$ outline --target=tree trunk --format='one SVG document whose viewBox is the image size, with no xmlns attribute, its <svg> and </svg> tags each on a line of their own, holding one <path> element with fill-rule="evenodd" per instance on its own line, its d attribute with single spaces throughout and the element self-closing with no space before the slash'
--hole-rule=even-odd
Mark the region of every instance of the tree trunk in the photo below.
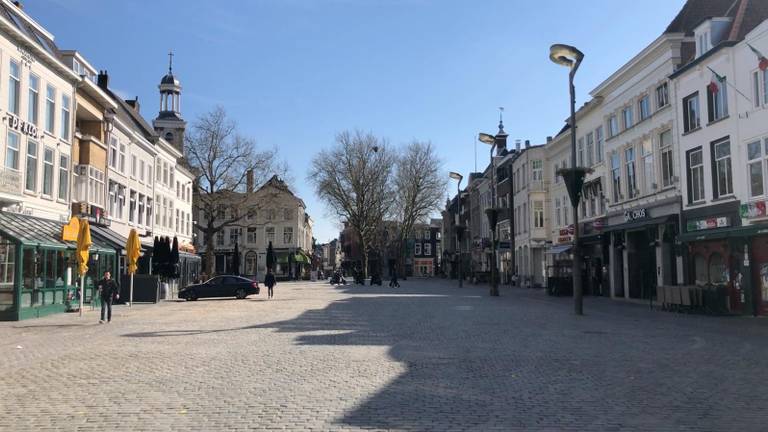
<svg viewBox="0 0 768 432">
<path fill-rule="evenodd" d="M 213 277 L 215 270 L 215 265 L 214 242 L 214 235 L 208 230 L 205 234 L 206 243 L 205 260 L 204 260 L 207 273 L 209 277 Z"/>
<path fill-rule="evenodd" d="M 368 277 L 368 261 L 369 257 L 368 246 L 368 242 L 364 240 L 361 240 L 361 243 L 363 255 L 363 269 L 362 267 L 363 279 L 364 279 Z"/>
</svg>

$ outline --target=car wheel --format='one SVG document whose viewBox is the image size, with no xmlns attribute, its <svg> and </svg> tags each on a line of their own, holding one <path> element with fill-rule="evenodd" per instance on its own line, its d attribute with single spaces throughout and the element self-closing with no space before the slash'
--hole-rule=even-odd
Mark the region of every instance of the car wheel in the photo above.
<svg viewBox="0 0 768 432">
<path fill-rule="evenodd" d="M 246 294 L 247 296 L 245 289 L 241 288 L 239 288 L 236 292 L 236 298 L 238 299 L 242 299 L 246 298 Z"/>
<path fill-rule="evenodd" d="M 187 301 L 196 301 L 198 298 L 196 292 L 193 290 L 192 290 L 187 293 L 186 298 Z"/>
</svg>

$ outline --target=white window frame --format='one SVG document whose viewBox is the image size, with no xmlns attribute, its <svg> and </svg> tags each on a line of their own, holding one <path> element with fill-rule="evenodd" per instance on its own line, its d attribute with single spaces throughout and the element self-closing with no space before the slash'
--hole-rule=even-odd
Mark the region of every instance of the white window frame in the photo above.
<svg viewBox="0 0 768 432">
<path fill-rule="evenodd" d="M 61 129 L 60 127 L 61 134 L 61 138 L 68 142 L 70 141 L 70 130 L 71 114 L 70 110 L 71 100 L 70 96 L 62 93 L 61 118 Z"/>
<path fill-rule="evenodd" d="M 50 85 L 46 85 L 46 119 L 45 130 L 52 135 L 55 134 L 55 125 L 56 103 L 56 88 Z"/>
<path fill-rule="evenodd" d="M 42 195 L 46 198 L 53 199 L 54 195 L 55 173 L 55 157 L 56 153 L 54 147 L 44 146 L 43 149 L 43 156 L 42 161 L 43 163 L 41 191 Z M 50 154 L 50 160 L 48 157 Z"/>
<path fill-rule="evenodd" d="M 283 244 L 287 245 L 291 245 L 293 241 L 293 228 L 291 227 L 284 227 L 283 230 Z"/>
<path fill-rule="evenodd" d="M 650 117 L 651 113 L 650 108 L 650 99 L 648 95 L 643 95 L 638 102 L 638 106 L 639 118 L 638 122 L 641 122 L 645 120 Z"/>
<path fill-rule="evenodd" d="M 690 191 L 691 195 L 688 200 L 690 204 L 693 204 L 705 201 L 704 168 L 703 147 L 697 147 L 686 152 L 688 182 L 690 182 Z M 691 161 L 695 154 L 699 154 L 700 161 L 698 164 L 694 165 Z M 693 175 L 697 172 L 697 176 Z"/>
<path fill-rule="evenodd" d="M 421 243 L 417 242 L 414 246 L 414 255 L 418 255 L 419 256 L 422 254 Z"/>
<path fill-rule="evenodd" d="M 668 82 L 665 82 L 656 87 L 656 98 L 657 110 L 667 106 L 669 102 Z"/>
<path fill-rule="evenodd" d="M 58 196 L 58 200 L 66 202 L 69 197 L 69 168 L 70 160 L 68 155 L 63 154 L 59 154 L 59 167 Z"/>
<path fill-rule="evenodd" d="M 21 90 L 21 68 L 20 63 L 11 58 L 9 69 L 9 78 L 8 101 L 8 111 L 19 117 L 21 98 L 20 94 Z"/>
<path fill-rule="evenodd" d="M 423 253 L 424 251 L 424 256 L 431 256 L 431 243 L 425 243 Z"/>
<path fill-rule="evenodd" d="M 32 193 L 37 193 L 38 184 L 39 160 L 40 146 L 38 142 L 28 138 L 26 151 L 25 164 L 24 191 Z M 31 176 L 33 183 L 31 189 L 29 186 Z M 31 147 L 34 147 L 34 152 L 31 152 Z"/>
<path fill-rule="evenodd" d="M 624 130 L 630 129 L 634 126 L 634 122 L 633 105 L 622 108 L 622 118 L 623 126 Z"/>
<path fill-rule="evenodd" d="M 715 181 L 716 191 L 716 198 L 733 195 L 733 175 L 732 156 L 730 139 L 727 138 L 722 140 L 712 143 L 712 156 L 714 168 L 713 176 Z M 727 148 L 727 154 L 720 156 L 718 154 L 718 148 Z M 721 165 L 726 170 L 724 173 L 724 185 L 721 184 Z"/>
<path fill-rule="evenodd" d="M 597 163 L 603 162 L 604 135 L 603 132 L 603 126 L 600 126 L 595 129 L 595 159 Z"/>
<path fill-rule="evenodd" d="M 27 120 L 33 124 L 38 125 L 39 119 L 39 90 L 40 80 L 38 76 L 32 73 L 30 73 L 28 77 L 28 111 Z"/>
<path fill-rule="evenodd" d="M 683 121 L 684 133 L 692 132 L 700 128 L 701 117 L 699 95 L 697 91 L 683 98 Z"/>
<path fill-rule="evenodd" d="M 636 151 L 634 147 L 629 147 L 624 149 L 625 167 L 625 175 L 628 200 L 638 196 L 636 161 Z"/>
<path fill-rule="evenodd" d="M 672 129 L 665 130 L 658 135 L 661 170 L 662 182 L 662 187 L 666 188 L 672 186 L 674 183 L 673 179 L 675 174 L 674 156 L 672 142 Z M 669 138 L 666 144 L 663 138 L 665 133 Z"/>
<path fill-rule="evenodd" d="M 757 140 L 752 142 L 747 143 L 746 147 L 747 157 L 747 182 L 749 189 L 749 197 L 751 198 L 760 197 L 765 195 L 765 156 L 763 150 L 763 140 Z M 753 175 L 759 176 L 759 191 L 756 190 L 753 180 Z M 751 150 L 756 147 L 757 152 L 753 153 Z"/>
<path fill-rule="evenodd" d="M 607 127 L 608 129 L 609 138 L 617 136 L 619 134 L 619 130 L 618 119 L 616 115 L 617 114 L 613 114 L 608 117 Z"/>
</svg>

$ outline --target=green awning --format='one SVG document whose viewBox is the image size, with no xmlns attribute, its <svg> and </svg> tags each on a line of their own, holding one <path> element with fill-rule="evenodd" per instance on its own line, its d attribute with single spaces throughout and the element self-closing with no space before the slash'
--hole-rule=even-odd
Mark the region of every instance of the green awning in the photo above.
<svg viewBox="0 0 768 432">
<path fill-rule="evenodd" d="M 61 240 L 62 228 L 64 223 L 32 216 L 9 212 L 0 211 L 0 233 L 19 242 L 24 246 L 41 247 L 52 249 L 76 249 L 75 243 Z M 92 242 L 91 251 L 96 252 L 109 252 L 114 253 L 115 251 L 109 244 L 92 237 Z"/>
<path fill-rule="evenodd" d="M 743 226 L 713 229 L 696 231 L 680 234 L 679 239 L 683 242 L 723 239 L 733 237 L 749 237 L 757 235 L 763 235 L 768 234 L 768 225 L 752 225 L 748 226 Z"/>
<path fill-rule="evenodd" d="M 302 252 L 297 252 L 294 256 L 294 261 L 298 263 L 308 263 L 310 262 L 307 256 Z"/>
</svg>

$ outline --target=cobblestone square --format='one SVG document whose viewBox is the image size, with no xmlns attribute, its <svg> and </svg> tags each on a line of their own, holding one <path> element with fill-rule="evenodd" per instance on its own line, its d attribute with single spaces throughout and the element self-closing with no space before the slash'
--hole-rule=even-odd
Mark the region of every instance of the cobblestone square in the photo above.
<svg viewBox="0 0 768 432">
<path fill-rule="evenodd" d="M 652 311 L 647 306 L 587 297 L 584 317 L 573 316 L 571 298 L 549 298 L 540 291 L 502 287 L 502 298 L 490 298 L 483 286 L 456 287 L 455 280 L 404 280 L 400 289 L 355 286 L 333 287 L 325 283 L 281 283 L 272 301 L 263 294 L 243 300 L 219 299 L 117 307 L 113 323 L 100 326 L 96 310 L 79 319 L 74 313 L 33 320 L 0 323 L 0 356 L 4 368 L 0 381 L 0 431 L 73 430 L 174 430 L 392 430 L 477 431 L 546 430 L 653 431 L 768 430 L 768 394 L 763 385 L 768 378 L 768 322 L 761 318 L 711 317 Z"/>
</svg>

